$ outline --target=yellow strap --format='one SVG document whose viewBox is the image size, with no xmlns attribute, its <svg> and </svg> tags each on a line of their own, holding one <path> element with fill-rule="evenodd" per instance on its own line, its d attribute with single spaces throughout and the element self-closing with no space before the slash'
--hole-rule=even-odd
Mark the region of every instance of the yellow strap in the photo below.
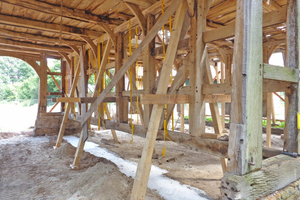
<svg viewBox="0 0 300 200">
<path fill-rule="evenodd" d="M 98 59 L 97 58 L 98 62 L 98 73 L 100 73 L 100 66 L 101 54 L 100 50 L 101 52 L 100 45 L 100 36 L 98 39 L 98 43 L 97 47 L 98 49 L 97 53 Z M 98 120 L 98 130 L 100 130 L 101 123 L 100 110 L 101 112 L 100 104 L 98 107 L 98 115 L 99 113 Z M 99 90 L 99 95 L 100 93 L 100 88 Z M 95 81 L 96 83 L 96 80 Z"/>
<path fill-rule="evenodd" d="M 74 71 L 76 71 L 76 55 L 74 55 Z M 77 110 L 75 108 L 76 106 L 74 102 L 74 109 L 73 107 L 74 111 L 74 120 L 76 120 L 76 115 L 75 111 Z M 75 89 L 74 91 L 74 98 L 75 96 Z"/>
<path fill-rule="evenodd" d="M 139 98 L 137 95 L 137 125 L 139 125 L 139 103 L 138 98 Z M 138 61 L 136 61 L 136 67 L 137 71 L 136 69 L 137 72 L 136 73 L 137 85 L 139 85 L 138 74 L 139 65 L 138 67 Z M 135 37 L 136 41 L 136 49 L 138 46 L 138 38 L 137 33 L 138 35 L 137 28 L 136 26 L 136 33 Z"/>
</svg>

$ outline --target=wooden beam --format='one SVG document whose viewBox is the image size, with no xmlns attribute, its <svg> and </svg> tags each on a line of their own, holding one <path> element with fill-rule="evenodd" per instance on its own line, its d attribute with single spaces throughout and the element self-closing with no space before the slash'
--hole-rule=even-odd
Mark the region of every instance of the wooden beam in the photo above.
<svg viewBox="0 0 300 200">
<path fill-rule="evenodd" d="M 71 72 L 71 68 L 72 64 L 70 59 L 66 53 L 64 52 L 58 52 L 66 61 Z"/>
<path fill-rule="evenodd" d="M 288 152 L 292 153 L 295 152 L 300 153 L 300 147 L 299 143 L 300 143 L 299 137 L 300 131 L 297 127 L 297 115 L 300 111 L 300 106 L 299 93 L 300 95 L 299 81 L 296 83 L 291 84 L 291 89 L 286 93 L 287 115 L 286 114 L 285 128 L 284 149 Z M 298 71 L 300 66 L 299 65 L 299 51 L 300 45 L 299 43 L 300 33 L 299 29 L 300 25 L 300 8 L 299 1 L 289 0 L 287 2 L 287 32 L 286 39 L 287 37 L 286 65 L 289 69 Z"/>
<path fill-rule="evenodd" d="M 136 5 L 132 3 L 126 2 L 125 3 L 126 5 L 134 15 L 137 19 L 142 31 L 144 36 L 146 35 L 145 29 L 146 30 L 147 28 L 147 20 L 143 14 L 140 8 Z"/>
<path fill-rule="evenodd" d="M 39 21 L 17 17 L 0 14 L 0 23 L 3 23 L 12 26 L 16 26 L 28 28 L 41 30 L 44 31 L 57 32 L 55 33 L 60 32 L 60 24 L 56 24 Z M 68 26 L 62 25 L 62 29 L 61 30 L 63 34 L 75 35 L 80 36 L 99 37 L 104 34 L 101 32 L 94 31 L 81 28 Z"/>
<path fill-rule="evenodd" d="M 264 63 L 263 66 L 263 77 L 266 79 L 271 79 L 275 80 L 284 81 L 295 83 L 298 83 L 299 79 L 299 70 L 297 69 L 285 67 L 276 66 Z"/>
<path fill-rule="evenodd" d="M 277 156 L 264 160 L 261 170 L 254 171 L 242 176 L 235 175 L 228 173 L 225 174 L 221 181 L 222 183 L 221 194 L 228 199 L 261 199 L 266 196 L 278 190 L 287 186 L 291 183 L 298 180 L 300 177 L 300 157 L 296 158 L 291 157 L 286 155 L 277 155 Z"/>
<path fill-rule="evenodd" d="M 102 23 L 97 23 L 109 36 L 113 43 L 114 44 L 116 45 L 116 36 L 113 31 L 113 29 L 112 31 L 108 24 Z"/>
<path fill-rule="evenodd" d="M 83 151 L 84 146 L 86 139 L 87 141 L 88 133 L 88 124 L 86 121 L 82 126 L 82 130 L 80 136 L 77 147 L 74 160 L 71 166 L 72 169 L 78 169 L 78 168 Z M 80 67 L 81 74 L 81 97 L 86 97 L 87 91 L 87 78 L 84 72 L 85 71 L 85 67 L 84 65 L 86 64 L 85 59 L 86 59 L 83 51 L 84 50 L 83 45 L 80 50 L 80 55 L 79 60 L 80 66 L 79 68 L 78 66 L 78 71 Z M 86 113 L 87 107 L 85 103 L 84 103 L 82 104 L 81 105 L 81 109 L 82 115 L 83 117 Z"/>
<path fill-rule="evenodd" d="M 0 38 L 0 44 L 6 45 L 6 46 L 23 47 L 34 49 L 50 51 L 59 52 L 59 51 L 71 53 L 73 52 L 70 48 L 64 47 L 57 47 L 53 46 L 39 45 L 31 43 L 15 41 L 6 39 Z"/>
<path fill-rule="evenodd" d="M 103 101 L 105 97 L 110 91 L 117 83 L 122 77 L 129 68 L 136 60 L 140 54 L 152 40 L 156 35 L 159 30 L 160 30 L 162 26 L 169 18 L 175 11 L 183 0 L 178 0 L 180 1 L 174 1 L 171 7 L 168 8 L 165 12 L 158 20 L 153 27 L 139 45 L 138 47 L 133 53 L 126 61 L 121 69 L 116 73 L 111 81 L 100 95 L 95 102 L 90 108 L 85 116 L 83 117 L 81 122 L 82 124 L 88 120 L 88 119 L 97 108 L 99 104 Z"/>
<path fill-rule="evenodd" d="M 149 128 L 148 126 L 146 141 L 144 145 L 142 153 L 141 158 L 138 165 L 131 196 L 131 200 L 143 199 L 146 193 L 148 180 L 149 178 L 151 166 L 151 161 L 158 128 L 159 128 L 160 118 L 163 111 L 163 105 L 154 105 L 152 111 L 151 117 L 149 123 Z M 171 36 L 169 45 L 169 49 L 166 53 L 165 60 L 161 72 L 156 94 L 166 94 L 168 88 L 169 78 L 175 58 L 177 47 L 179 40 L 184 18 L 187 8 L 187 2 L 185 1 L 177 0 L 166 10 L 165 15 L 172 8 L 178 8 L 174 20 L 174 27 Z M 146 37 L 152 33 L 150 32 L 154 30 L 159 21 L 157 21 Z M 165 16 L 163 15 L 159 18 L 161 19 Z M 178 7 L 181 4 L 179 8 Z"/>
<path fill-rule="evenodd" d="M 39 35 L 30 34 L 22 32 L 16 32 L 1 28 L 0 29 L 0 35 L 5 36 L 12 38 L 24 39 L 24 38 L 35 41 L 44 42 L 52 44 L 60 45 L 60 41 L 59 38 L 48 37 Z M 64 45 L 81 45 L 85 44 L 83 41 L 71 40 L 62 39 L 61 42 Z"/>
<path fill-rule="evenodd" d="M 97 47 L 93 41 L 90 37 L 82 36 L 81 37 L 82 39 L 87 42 L 87 43 L 90 47 L 91 48 L 94 55 L 94 58 L 97 58 Z"/>
<path fill-rule="evenodd" d="M 47 111 L 47 55 L 44 53 L 41 54 L 40 66 L 40 70 L 41 74 L 39 84 L 39 96 L 38 109 L 38 113 L 46 113 Z"/>
<path fill-rule="evenodd" d="M 177 104 L 188 103 L 189 101 L 189 95 L 179 95 L 161 94 L 144 94 L 140 96 L 141 105 L 142 104 L 162 104 L 160 105 L 169 104 Z"/>
<path fill-rule="evenodd" d="M 143 59 L 143 84 L 144 92 L 149 94 L 153 94 L 156 86 L 156 80 L 155 82 L 156 77 L 155 66 L 155 56 L 151 53 L 154 51 L 155 47 L 155 39 L 153 39 L 146 48 L 144 52 Z M 144 126 L 148 127 L 151 114 L 153 106 L 151 105 L 144 105 L 143 116 Z M 151 15 L 150 14 L 147 18 L 145 29 L 143 34 L 146 35 L 147 33 L 146 31 L 150 32 L 149 31 L 153 26 L 155 22 L 155 16 Z"/>
<path fill-rule="evenodd" d="M 232 108 L 231 113 L 230 136 L 228 154 L 229 158 L 228 165 L 228 173 L 241 176 L 254 170 L 260 169 L 262 165 L 262 125 L 261 121 L 262 111 L 262 98 L 263 86 L 262 69 L 263 65 L 262 36 L 262 4 L 261 0 L 252 0 L 251 2 L 242 0 L 237 0 L 237 6 L 234 51 L 235 59 L 234 63 L 233 88 L 231 108 Z"/>
<path fill-rule="evenodd" d="M 57 139 L 56 144 L 54 148 L 54 149 L 60 147 L 63 137 L 67 123 L 69 114 L 71 107 L 72 104 L 68 103 L 65 111 L 64 114 L 61 124 Z M 74 95 L 77 84 L 79 77 L 80 72 L 79 61 L 77 66 L 74 78 L 72 84 L 70 92 L 70 99 L 74 98 Z M 62 96 L 61 99 L 63 98 Z"/>
<path fill-rule="evenodd" d="M 236 26 L 234 22 L 224 26 L 223 26 L 211 31 L 206 31 L 204 34 L 204 42 L 211 42 L 217 40 L 233 37 L 235 36 L 235 28 Z M 287 15 L 286 8 L 281 8 L 281 9 L 271 12 L 267 13 L 263 15 L 263 27 L 273 26 L 274 25 L 287 22 L 286 21 L 286 17 Z"/>
</svg>

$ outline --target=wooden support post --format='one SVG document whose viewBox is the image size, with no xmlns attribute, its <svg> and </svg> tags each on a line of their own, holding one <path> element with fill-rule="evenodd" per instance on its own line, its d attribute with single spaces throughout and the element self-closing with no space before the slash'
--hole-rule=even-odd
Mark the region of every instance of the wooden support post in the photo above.
<svg viewBox="0 0 300 200">
<path fill-rule="evenodd" d="M 180 118 L 181 132 L 185 133 L 183 132 L 185 132 L 184 127 L 184 105 L 186 104 L 180 104 Z"/>
<path fill-rule="evenodd" d="M 40 66 L 41 74 L 39 84 L 39 100 L 38 113 L 46 113 L 47 111 L 47 56 L 45 52 L 41 53 L 41 57 Z"/>
<path fill-rule="evenodd" d="M 221 102 L 221 124 L 224 131 L 225 128 L 225 102 Z M 225 63 L 222 62 L 221 65 L 221 83 L 225 83 Z"/>
<path fill-rule="evenodd" d="M 70 165 L 72 169 L 78 169 L 81 157 L 83 152 L 84 144 L 88 136 L 88 124 L 86 121 L 83 125 L 79 141 L 77 147 L 74 160 L 72 164 Z M 80 54 L 79 59 L 81 75 L 81 97 L 86 97 L 87 91 L 87 80 L 85 67 L 84 65 L 86 64 L 84 52 L 84 47 L 82 46 L 80 50 Z M 82 116 L 84 116 L 85 115 L 87 110 L 86 103 L 82 103 L 81 106 L 82 112 Z"/>
<path fill-rule="evenodd" d="M 122 96 L 122 91 L 125 90 L 125 80 L 123 75 L 122 77 L 119 81 L 116 86 L 116 97 L 117 95 L 116 104 L 116 115 L 117 121 L 121 123 L 124 122 L 125 124 L 124 118 L 123 120 L 124 115 L 123 115 L 125 107 L 125 104 L 123 100 L 124 100 Z M 115 46 L 115 53 L 116 51 L 115 58 L 115 74 L 119 71 L 122 66 L 122 61 L 124 53 L 123 52 L 123 34 L 121 33 L 117 33 L 116 38 L 117 36 L 117 42 Z"/>
<path fill-rule="evenodd" d="M 73 105 L 70 103 L 68 103 L 63 118 L 58 135 L 57 141 L 56 142 L 56 146 L 53 148 L 55 149 L 59 147 L 60 147 L 63 137 L 67 123 L 68 118 L 70 110 Z M 74 93 L 76 88 L 79 77 L 80 72 L 80 68 L 78 65 L 77 68 L 73 82 L 71 88 L 70 92 L 70 96 L 71 98 L 74 97 Z"/>
<path fill-rule="evenodd" d="M 232 88 L 233 87 L 231 110 L 231 117 L 230 134 L 228 154 L 230 160 L 228 162 L 228 170 L 229 174 L 242 175 L 254 170 L 260 169 L 262 165 L 262 125 L 261 121 L 262 113 L 262 65 L 263 61 L 262 42 L 262 2 L 259 0 L 254 0 L 250 1 L 246 0 L 238 0 L 237 4 L 235 42 L 234 47 L 234 72 Z"/>
<path fill-rule="evenodd" d="M 266 145 L 267 147 L 271 147 L 271 112 L 273 100 L 272 97 L 272 93 L 268 92 L 267 95 L 267 119 L 266 136 Z M 263 62 L 265 63 L 269 63 L 269 57 L 268 48 L 265 47 L 263 50 Z"/>
<path fill-rule="evenodd" d="M 61 80 L 61 90 L 60 92 L 62 93 L 62 97 L 66 97 L 67 95 L 65 94 L 66 80 L 65 82 L 66 74 L 66 62 L 61 59 L 61 75 L 62 73 Z M 61 112 L 64 112 L 65 110 L 65 103 L 63 102 L 61 102 Z"/>
<path fill-rule="evenodd" d="M 156 76 L 155 71 L 155 57 L 151 54 L 154 50 L 155 46 L 155 39 L 153 39 L 149 44 L 144 51 L 143 62 L 143 83 L 145 94 L 153 94 L 153 90 L 155 87 L 155 80 Z M 144 108 L 144 126 L 148 127 L 151 113 L 153 105 L 145 105 Z M 155 16 L 151 15 L 150 14 L 147 18 L 147 31 L 151 30 L 155 22 Z"/>
<path fill-rule="evenodd" d="M 191 60 L 190 75 L 191 97 L 189 105 L 189 133 L 195 136 L 199 136 L 203 133 L 205 133 L 205 95 L 202 94 L 202 88 L 206 81 L 205 74 L 205 66 L 201 61 L 205 45 L 203 41 L 203 33 L 206 27 L 206 21 L 205 6 L 206 2 L 203 0 L 198 0 L 196 16 L 191 19 L 191 27 L 192 27 L 189 46 L 190 46 L 190 58 Z"/>
<path fill-rule="evenodd" d="M 153 107 L 146 138 L 146 140 L 138 166 L 135 179 L 131 196 L 131 200 L 137 200 L 144 199 L 145 197 L 148 182 L 151 168 L 151 161 L 158 128 L 159 128 L 160 118 L 163 111 L 163 105 L 154 105 Z M 177 3 L 182 3 L 178 9 L 175 16 L 174 23 L 174 28 L 170 40 L 169 47 L 166 53 L 166 58 L 163 65 L 157 90 L 157 94 L 166 94 L 168 86 L 169 78 L 172 68 L 176 53 L 179 40 L 184 18 L 185 14 L 187 10 L 187 1 L 182 1 L 177 0 L 169 7 L 174 7 L 178 5 Z"/>
<path fill-rule="evenodd" d="M 287 42 L 287 46 L 286 59 L 287 67 L 298 70 L 299 68 L 299 43 L 300 33 L 299 29 L 300 23 L 300 4 L 299 0 L 298 1 L 292 0 L 288 0 L 287 5 L 287 36 L 286 34 Z M 284 140 L 284 149 L 288 152 L 292 153 L 293 152 L 299 152 L 300 145 L 297 145 L 300 143 L 299 136 L 299 131 L 297 128 L 297 113 L 299 113 L 300 102 L 299 99 L 299 82 L 291 84 L 290 90 L 286 92 L 288 99 L 288 110 L 285 123 L 286 134 Z"/>
</svg>

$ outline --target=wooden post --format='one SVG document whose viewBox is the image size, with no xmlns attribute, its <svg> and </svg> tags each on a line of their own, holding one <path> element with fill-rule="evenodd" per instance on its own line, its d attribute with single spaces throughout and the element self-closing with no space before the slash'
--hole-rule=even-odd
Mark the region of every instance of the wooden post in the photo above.
<svg viewBox="0 0 300 200">
<path fill-rule="evenodd" d="M 205 133 L 205 95 L 202 94 L 202 86 L 206 83 L 205 72 L 205 65 L 201 64 L 201 61 L 205 45 L 203 41 L 203 33 L 206 27 L 206 17 L 204 8 L 205 8 L 205 0 L 198 0 L 196 16 L 191 19 L 191 25 L 192 29 L 189 43 L 190 49 L 190 57 L 191 61 L 190 70 L 190 81 L 191 91 L 189 107 L 189 133 L 195 136 L 199 136 L 203 133 Z"/>
<path fill-rule="evenodd" d="M 78 169 L 78 168 L 83 151 L 84 145 L 85 142 L 88 136 L 88 124 L 86 121 L 83 125 L 80 137 L 76 151 L 75 156 L 73 163 L 73 164 L 70 165 L 72 169 Z M 87 84 L 86 69 L 84 65 L 86 64 L 85 59 L 84 51 L 84 47 L 82 46 L 80 50 L 80 54 L 79 58 L 81 75 L 81 97 L 86 97 L 87 91 Z M 82 103 L 81 105 L 82 115 L 83 117 L 85 115 L 87 110 L 86 103 Z"/>
<path fill-rule="evenodd" d="M 243 175 L 254 170 L 260 169 L 262 165 L 262 124 L 261 120 L 262 114 L 262 65 L 263 61 L 262 42 L 262 2 L 259 0 L 254 0 L 250 1 L 246 0 L 237 0 L 236 27 L 234 49 L 234 60 L 233 91 L 232 96 L 230 134 L 228 154 L 229 158 L 228 165 L 228 172 L 237 175 Z"/>
<path fill-rule="evenodd" d="M 141 158 L 139 162 L 134 183 L 132 192 L 131 196 L 131 200 L 137 200 L 144 199 L 145 197 L 148 182 L 151 168 L 151 161 L 154 147 L 161 116 L 163 109 L 164 105 L 154 105 L 153 107 L 147 132 L 145 145 L 144 145 Z M 178 2 L 182 2 L 181 6 L 177 10 L 174 21 L 174 28 L 172 32 L 168 49 L 166 53 L 166 58 L 162 68 L 157 90 L 157 94 L 166 94 L 168 86 L 169 78 L 172 68 L 176 53 L 179 40 L 184 18 L 187 8 L 187 1 L 176 1 L 169 7 L 175 7 Z"/>
<path fill-rule="evenodd" d="M 153 90 L 155 87 L 155 80 L 156 76 L 155 71 L 155 57 L 151 54 L 154 50 L 155 46 L 155 39 L 153 39 L 149 44 L 144 51 L 143 62 L 143 84 L 145 92 L 145 94 L 153 94 Z M 144 105 L 144 127 L 148 127 L 149 122 L 152 109 L 153 105 Z M 150 14 L 147 18 L 147 30 L 144 32 L 150 31 L 153 26 L 155 22 L 155 16 L 151 15 Z"/>
<path fill-rule="evenodd" d="M 73 105 L 70 103 L 68 103 L 63 118 L 58 135 L 57 142 L 56 141 L 56 146 L 53 148 L 55 149 L 59 147 L 60 147 L 63 137 L 67 123 L 68 118 L 70 110 Z M 79 77 L 80 72 L 80 68 L 78 65 L 75 75 L 71 88 L 70 93 L 70 97 L 74 97 L 74 93 L 76 88 Z"/>
<path fill-rule="evenodd" d="M 124 122 L 125 122 L 123 118 L 124 109 L 124 104 L 122 96 L 122 91 L 125 90 L 125 80 L 123 75 L 122 77 L 119 81 L 116 86 L 116 115 L 117 121 L 121 123 Z M 116 62 L 115 69 L 115 74 L 119 71 L 122 66 L 123 52 L 123 34 L 121 33 L 117 33 L 116 38 L 117 36 L 117 43 L 115 46 L 115 64 Z"/>
<path fill-rule="evenodd" d="M 299 26 L 300 21 L 299 4 L 300 4 L 299 0 L 295 1 L 296 0 L 288 0 L 287 9 L 287 36 L 286 34 L 287 42 L 286 63 L 286 67 L 292 68 L 298 70 L 299 68 Z M 289 91 L 286 91 L 286 96 L 288 97 L 288 101 L 286 100 L 288 107 L 285 125 L 286 133 L 284 141 L 284 149 L 288 152 L 292 153 L 293 152 L 299 152 L 299 147 L 298 143 L 300 142 L 298 138 L 299 132 L 297 128 L 297 113 L 299 113 L 299 108 L 300 104 L 299 97 L 299 90 L 298 83 L 292 83 Z"/>
<path fill-rule="evenodd" d="M 268 92 L 267 95 L 267 119 L 266 136 L 266 145 L 267 147 L 271 147 L 271 121 L 272 105 L 272 101 L 273 103 L 272 97 L 272 93 Z M 269 63 L 268 48 L 264 48 L 263 51 L 263 62 L 265 63 Z"/>
<path fill-rule="evenodd" d="M 45 52 L 41 53 L 41 63 L 40 61 L 41 74 L 39 84 L 39 106 L 38 113 L 46 113 L 47 111 L 47 56 Z"/>
<path fill-rule="evenodd" d="M 66 63 L 67 62 L 63 61 L 63 56 L 61 59 L 61 87 L 62 97 L 66 97 L 65 91 L 67 90 L 65 90 L 66 84 L 65 85 L 66 81 L 65 82 L 66 75 Z M 61 102 L 61 112 L 64 112 L 65 110 L 65 103 L 63 102 Z"/>
<path fill-rule="evenodd" d="M 184 127 L 184 105 L 186 104 L 180 104 L 180 118 L 181 132 L 185 133 L 183 132 L 185 132 Z"/>
</svg>

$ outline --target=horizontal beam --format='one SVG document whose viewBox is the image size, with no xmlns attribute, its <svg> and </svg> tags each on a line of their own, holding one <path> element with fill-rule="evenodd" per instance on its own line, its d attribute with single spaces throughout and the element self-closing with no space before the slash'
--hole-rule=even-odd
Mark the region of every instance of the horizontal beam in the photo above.
<svg viewBox="0 0 300 200">
<path fill-rule="evenodd" d="M 269 79 L 283 81 L 298 83 L 299 79 L 299 70 L 291 68 L 285 67 L 276 66 L 264 63 L 263 66 L 263 76 L 265 79 Z"/>
<path fill-rule="evenodd" d="M 144 94 L 140 95 L 140 100 L 141 104 L 147 105 L 148 104 L 182 104 L 189 103 L 189 95 L 181 95 L 173 94 L 175 95 L 169 94 L 165 94 L 167 95 L 161 94 Z M 218 103 L 231 102 L 231 95 L 206 95 L 205 100 L 206 103 Z"/>
<path fill-rule="evenodd" d="M 267 79 L 264 79 L 263 82 L 263 92 L 285 92 L 288 88 L 289 90 L 290 82 Z M 203 87 L 202 94 L 231 94 L 232 92 L 232 87 L 231 83 L 223 83 L 219 84 L 205 84 Z"/>
<path fill-rule="evenodd" d="M 277 156 L 264 160 L 262 164 L 262 168 L 260 170 L 254 171 L 242 176 L 237 176 L 226 172 L 221 180 L 222 184 L 221 191 L 222 195 L 227 197 L 227 199 L 259 199 L 286 186 L 300 178 L 300 157 L 296 158 L 291 157 L 286 155 L 277 155 Z"/>
<path fill-rule="evenodd" d="M 62 75 L 61 72 L 49 72 L 48 70 L 47 75 L 56 75 L 61 76 Z"/>
<path fill-rule="evenodd" d="M 45 42 L 52 43 L 50 44 L 55 44 L 59 45 L 60 41 L 59 38 L 48 37 L 39 35 L 30 34 L 22 32 L 17 32 L 11 31 L 1 28 L 0 29 L 0 35 L 9 37 L 14 38 L 24 38 L 36 41 Z M 87 44 L 86 43 L 82 41 L 71 40 L 67 40 L 63 39 L 61 41 L 62 44 L 69 45 L 75 45 L 79 46 Z"/>
<path fill-rule="evenodd" d="M 17 17 L 0 14 L 0 23 L 3 23 L 12 26 L 16 26 L 20 27 L 36 29 L 45 31 L 58 32 L 62 31 L 63 34 L 75 35 L 80 36 L 89 36 L 98 37 L 102 36 L 105 32 L 99 32 L 83 29 L 81 28 L 68 26 L 62 25 L 61 30 L 60 28 L 60 24 L 56 24 L 39 21 Z"/>
<path fill-rule="evenodd" d="M 40 50 L 44 50 L 57 52 L 62 51 L 60 52 L 72 53 L 73 51 L 72 49 L 65 47 L 58 47 L 52 46 L 40 45 L 26 42 L 22 42 L 16 41 L 0 38 L 0 44 L 7 46 L 20 47 L 35 49 Z"/>
<path fill-rule="evenodd" d="M 225 26 L 223 26 L 211 31 L 206 31 L 203 36 L 204 38 L 204 42 L 206 43 L 211 42 L 213 41 L 227 38 L 234 37 L 235 33 L 235 22 L 233 22 Z M 263 27 L 266 27 L 274 25 L 279 24 L 286 22 L 286 15 L 287 17 L 286 11 L 286 7 L 283 8 L 275 11 L 274 11 L 267 13 L 263 15 Z"/>
<path fill-rule="evenodd" d="M 96 97 L 59 97 L 55 98 L 52 98 L 52 102 L 59 102 L 74 103 L 78 103 L 76 102 L 83 103 L 94 103 L 94 101 L 98 98 Z M 116 102 L 116 97 L 106 97 L 104 101 L 103 101 L 104 103 L 111 102 Z"/>
</svg>

